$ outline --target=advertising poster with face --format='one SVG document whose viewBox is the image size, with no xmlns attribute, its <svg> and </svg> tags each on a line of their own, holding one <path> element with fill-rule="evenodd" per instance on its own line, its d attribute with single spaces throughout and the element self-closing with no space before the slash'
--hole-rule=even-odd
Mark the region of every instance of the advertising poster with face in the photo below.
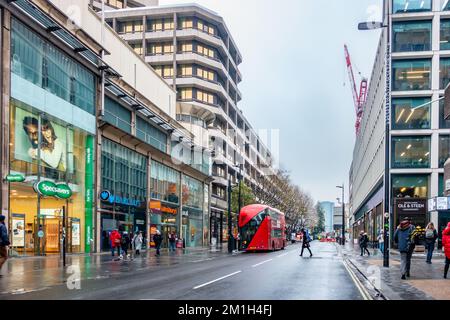
<svg viewBox="0 0 450 320">
<path fill-rule="evenodd" d="M 75 219 L 73 219 L 72 224 L 72 246 L 78 246 L 81 244 L 80 237 L 80 221 Z"/>
<path fill-rule="evenodd" d="M 22 249 L 25 245 L 25 215 L 19 214 L 13 214 L 12 219 L 12 246 L 18 248 L 22 247 Z"/>
<path fill-rule="evenodd" d="M 47 118 L 41 117 L 41 143 L 40 150 L 41 164 L 46 167 L 51 171 L 68 172 L 73 172 L 73 131 Z M 38 158 L 39 140 L 39 116 L 29 111 L 16 107 L 15 110 L 15 148 L 14 153 L 16 159 L 30 163 L 36 163 Z"/>
</svg>

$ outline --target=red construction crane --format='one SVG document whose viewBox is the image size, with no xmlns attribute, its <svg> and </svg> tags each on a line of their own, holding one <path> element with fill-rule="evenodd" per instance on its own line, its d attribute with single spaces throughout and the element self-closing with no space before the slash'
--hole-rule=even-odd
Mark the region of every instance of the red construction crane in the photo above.
<svg viewBox="0 0 450 320">
<path fill-rule="evenodd" d="M 361 122 L 363 114 L 363 109 L 367 98 L 367 94 L 368 82 L 367 78 L 363 77 L 362 78 L 360 85 L 359 93 L 358 93 L 352 65 L 350 56 L 347 45 L 344 45 L 346 63 L 349 75 L 352 92 L 355 106 L 356 118 L 356 125 L 355 123 L 356 134 L 358 135 L 360 131 Z"/>
</svg>

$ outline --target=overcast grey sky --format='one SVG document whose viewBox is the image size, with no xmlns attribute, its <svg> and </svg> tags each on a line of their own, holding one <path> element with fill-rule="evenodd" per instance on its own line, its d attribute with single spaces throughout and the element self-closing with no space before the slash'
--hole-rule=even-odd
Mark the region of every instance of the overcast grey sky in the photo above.
<svg viewBox="0 0 450 320">
<path fill-rule="evenodd" d="M 360 79 L 358 71 L 370 78 L 380 31 L 357 31 L 357 22 L 381 18 L 381 0 L 186 0 L 160 0 L 161 5 L 179 3 L 198 3 L 216 12 L 223 17 L 243 56 L 243 63 L 239 66 L 244 79 L 240 86 L 243 98 L 239 106 L 255 129 L 280 129 L 280 161 L 282 166 L 290 171 L 294 182 L 310 193 L 314 199 L 335 201 L 342 193 L 334 186 L 346 183 L 346 199 L 348 199 L 348 174 L 351 163 L 355 134 L 354 126 L 355 120 L 354 106 L 345 65 L 343 46 L 347 42 L 354 64 L 358 88 Z"/>
</svg>

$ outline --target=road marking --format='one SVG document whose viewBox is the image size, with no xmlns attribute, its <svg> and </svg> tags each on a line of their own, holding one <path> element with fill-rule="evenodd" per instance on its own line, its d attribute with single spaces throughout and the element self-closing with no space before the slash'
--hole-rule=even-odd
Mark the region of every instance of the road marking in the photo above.
<svg viewBox="0 0 450 320">
<path fill-rule="evenodd" d="M 224 276 L 214 280 L 208 282 L 200 285 L 193 288 L 195 290 L 203 287 L 216 282 L 232 276 L 242 272 L 241 270 L 235 272 Z"/>
<path fill-rule="evenodd" d="M 272 261 L 274 259 L 268 259 L 270 260 L 266 260 L 264 261 L 259 263 L 252 266 L 254 268 L 268 262 Z"/>
<path fill-rule="evenodd" d="M 207 258 L 209 259 L 196 260 L 190 262 L 195 263 L 206 261 L 214 260 L 214 258 Z"/>
<path fill-rule="evenodd" d="M 345 260 L 342 260 L 342 262 L 347 271 L 358 289 L 364 300 L 373 300 L 369 293 L 367 291 L 356 276 L 347 264 Z"/>
<path fill-rule="evenodd" d="M 288 252 L 277 256 L 277 258 L 279 258 L 287 255 L 291 252 Z"/>
</svg>

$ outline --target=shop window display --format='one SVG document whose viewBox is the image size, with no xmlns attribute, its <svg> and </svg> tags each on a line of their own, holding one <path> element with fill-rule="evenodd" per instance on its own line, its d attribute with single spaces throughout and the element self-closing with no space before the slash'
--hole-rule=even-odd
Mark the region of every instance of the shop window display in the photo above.
<svg viewBox="0 0 450 320">
<path fill-rule="evenodd" d="M 86 132 L 50 115 L 44 115 L 34 108 L 17 100 L 11 99 L 10 138 L 10 174 L 19 174 L 25 177 L 25 182 L 15 182 L 10 184 L 10 212 L 13 223 L 13 233 L 17 236 L 13 238 L 12 249 L 19 254 L 43 254 L 60 253 L 60 237 L 64 209 L 66 218 L 68 252 L 81 252 L 85 250 L 85 238 L 86 190 L 92 191 L 93 185 L 86 185 L 87 172 L 92 173 L 94 163 L 86 164 L 86 150 L 93 150 L 92 137 Z M 71 197 L 66 199 L 50 194 L 38 193 L 36 182 L 46 180 L 51 185 L 66 185 L 71 191 Z"/>
</svg>

